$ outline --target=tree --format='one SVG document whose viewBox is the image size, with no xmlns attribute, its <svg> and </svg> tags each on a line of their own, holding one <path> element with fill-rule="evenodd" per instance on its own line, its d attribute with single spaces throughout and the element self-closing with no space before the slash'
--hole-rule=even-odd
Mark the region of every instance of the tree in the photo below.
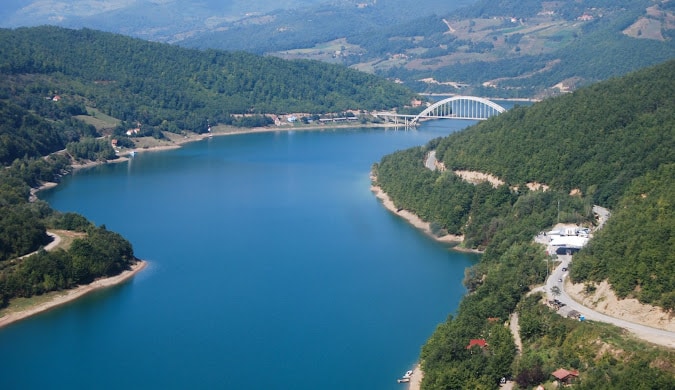
<svg viewBox="0 0 675 390">
<path fill-rule="evenodd" d="M 551 287 L 551 293 L 555 296 L 557 297 L 558 296 L 561 294 L 561 291 L 559 287 L 558 286 L 555 286 Z"/>
</svg>

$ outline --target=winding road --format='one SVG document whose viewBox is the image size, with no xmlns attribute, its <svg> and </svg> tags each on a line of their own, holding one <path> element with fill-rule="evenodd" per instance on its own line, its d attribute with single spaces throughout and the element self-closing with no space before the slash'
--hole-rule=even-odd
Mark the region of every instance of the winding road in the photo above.
<svg viewBox="0 0 675 390">
<path fill-rule="evenodd" d="M 568 269 L 570 263 L 572 259 L 572 255 L 558 255 L 558 259 L 562 262 L 552 272 L 545 284 L 545 289 L 548 300 L 557 299 L 567 305 L 557 311 L 565 317 L 571 310 L 575 310 L 583 315 L 586 320 L 592 320 L 612 324 L 627 330 L 633 333 L 638 337 L 644 340 L 671 348 L 675 348 L 675 332 L 669 331 L 635 323 L 601 313 L 583 305 L 570 297 L 565 290 L 565 281 L 568 274 L 563 268 Z M 556 285 L 559 289 L 559 295 L 555 296 L 551 293 Z"/>
<path fill-rule="evenodd" d="M 61 237 L 58 235 L 52 232 L 47 231 L 47 236 L 48 234 L 51 238 L 52 236 L 52 241 L 50 243 L 43 247 L 44 250 L 48 251 L 53 249 L 59 245 L 61 241 Z M 30 256 L 39 252 L 39 250 L 35 251 L 19 257 L 19 259 L 22 259 Z"/>
<path fill-rule="evenodd" d="M 574 310 L 584 316 L 585 320 L 589 320 L 607 323 L 626 329 L 645 341 L 675 349 L 675 332 L 665 330 L 651 327 L 603 314 L 576 301 L 565 292 L 565 282 L 568 276 L 568 271 L 572 259 L 572 255 L 557 255 L 560 264 L 553 270 L 543 286 L 533 290 L 538 291 L 545 290 L 548 301 L 549 300 L 557 299 L 566 305 L 558 310 L 559 314 L 565 316 L 571 311 Z M 594 206 L 593 211 L 598 219 L 598 226 L 596 230 L 602 228 L 605 223 L 611 214 L 608 210 L 599 206 Z M 557 286 L 559 294 L 554 297 L 553 288 Z M 548 253 L 555 253 L 551 248 Z"/>
<path fill-rule="evenodd" d="M 567 316 L 570 311 L 574 310 L 580 313 L 584 319 L 612 324 L 632 332 L 639 338 L 652 343 L 675 349 L 675 332 L 651 327 L 607 315 L 585 306 L 571 298 L 565 290 L 565 283 L 572 258 L 572 255 L 556 255 L 560 263 L 550 274 L 544 285 L 534 289 L 530 293 L 545 291 L 547 300 L 557 299 L 566 304 L 557 311 L 561 316 Z M 594 205 L 593 212 L 597 219 L 598 223 L 596 231 L 602 228 L 611 215 L 609 209 Z M 520 351 L 522 351 L 519 334 L 517 313 L 513 313 L 510 319 L 510 327 Z M 435 150 L 429 152 L 424 161 L 425 167 L 431 170 L 435 170 L 436 156 Z M 534 241 L 548 246 L 548 236 L 539 236 Z M 548 253 L 555 253 L 554 248 L 548 248 Z M 559 288 L 555 295 L 552 292 L 555 287 Z"/>
<path fill-rule="evenodd" d="M 436 156 L 436 152 L 437 151 L 433 150 L 428 153 L 428 154 L 425 160 L 425 167 L 431 170 L 436 170 L 436 163 L 437 161 Z"/>
</svg>

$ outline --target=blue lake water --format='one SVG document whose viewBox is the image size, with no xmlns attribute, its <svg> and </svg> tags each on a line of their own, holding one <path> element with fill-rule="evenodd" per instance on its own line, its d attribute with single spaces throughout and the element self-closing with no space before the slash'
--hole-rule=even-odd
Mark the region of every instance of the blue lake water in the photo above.
<svg viewBox="0 0 675 390">
<path fill-rule="evenodd" d="M 216 137 L 164 152 L 140 153 L 131 161 L 77 172 L 56 188 L 41 194 L 56 210 L 77 212 L 130 240 L 138 257 L 149 260 L 149 266 L 128 283 L 95 293 L 61 307 L 0 329 L 0 389 L 81 388 L 364 389 L 402 389 L 395 380 L 415 364 L 422 346 L 438 324 L 453 313 L 465 291 L 461 283 L 465 268 L 477 260 L 476 256 L 455 252 L 427 237 L 385 209 L 370 191 L 369 170 L 382 156 L 463 129 L 473 121 L 429 121 L 416 130 L 361 129 L 282 132 Z"/>
</svg>

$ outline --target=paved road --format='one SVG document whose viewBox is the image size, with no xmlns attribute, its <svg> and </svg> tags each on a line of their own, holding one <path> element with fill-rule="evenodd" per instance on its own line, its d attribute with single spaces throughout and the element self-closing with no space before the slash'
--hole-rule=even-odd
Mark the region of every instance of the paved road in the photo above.
<svg viewBox="0 0 675 390">
<path fill-rule="evenodd" d="M 561 262 L 556 268 L 551 270 L 545 285 L 534 289 L 531 293 L 538 291 L 545 291 L 547 300 L 557 299 L 566 305 L 558 311 L 560 315 L 567 316 L 570 311 L 574 310 L 580 313 L 587 320 L 609 323 L 627 330 L 633 333 L 638 337 L 644 340 L 671 348 L 675 348 L 675 332 L 668 331 L 639 324 L 604 314 L 585 306 L 571 298 L 565 290 L 565 282 L 569 273 L 562 268 L 569 269 L 572 259 L 572 255 L 557 255 L 557 260 Z M 599 206 L 594 206 L 593 211 L 596 215 L 598 219 L 598 225 L 597 230 L 603 227 L 605 223 L 611 215 L 610 211 Z M 537 236 L 534 241 L 547 245 L 548 241 L 547 236 Z M 554 287 L 557 287 L 559 294 L 555 295 L 552 292 Z M 548 247 L 548 253 L 555 253 L 554 248 Z"/>
<path fill-rule="evenodd" d="M 593 212 L 597 217 L 598 221 L 598 225 L 596 229 L 597 230 L 601 229 L 609 218 L 611 214 L 609 210 L 605 208 L 595 205 L 593 207 Z"/>
<path fill-rule="evenodd" d="M 47 232 L 47 236 L 48 234 L 54 240 L 42 248 L 47 251 L 51 250 L 60 244 L 61 240 L 60 236 L 56 234 L 51 232 Z M 39 250 L 38 250 L 22 256 L 18 258 L 22 259 L 30 256 L 34 254 L 38 253 Z"/>
<path fill-rule="evenodd" d="M 54 239 L 52 241 L 43 248 L 47 251 L 51 250 L 60 244 L 61 240 L 60 236 L 52 232 L 47 231 L 47 235 L 48 235 Z"/>
<path fill-rule="evenodd" d="M 565 281 L 568 276 L 568 272 L 563 270 L 563 268 L 569 269 L 572 259 L 572 255 L 557 255 L 558 259 L 561 263 L 553 270 L 547 280 L 544 288 L 547 296 L 547 300 L 557 299 L 567 305 L 559 310 L 560 315 L 566 316 L 571 310 L 575 310 L 585 317 L 586 320 L 590 320 L 609 323 L 627 330 L 633 333 L 640 338 L 650 342 L 671 348 L 675 348 L 675 332 L 668 331 L 635 323 L 618 318 L 612 317 L 589 308 L 574 300 L 565 292 Z M 558 286 L 560 294 L 556 296 L 552 295 L 553 287 Z M 609 211 L 604 215 L 609 217 Z"/>
<path fill-rule="evenodd" d="M 434 150 L 429 152 L 425 161 L 425 167 L 431 170 L 436 170 L 436 165 L 435 165 L 437 160 L 436 157 L 436 151 Z"/>
</svg>

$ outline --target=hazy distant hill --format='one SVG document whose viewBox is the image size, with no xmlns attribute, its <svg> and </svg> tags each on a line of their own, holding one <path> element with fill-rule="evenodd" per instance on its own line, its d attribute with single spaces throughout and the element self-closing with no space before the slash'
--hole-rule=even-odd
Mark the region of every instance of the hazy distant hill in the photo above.
<svg viewBox="0 0 675 390">
<path fill-rule="evenodd" d="M 314 6 L 322 4 L 324 8 L 350 9 L 355 10 L 375 7 L 382 10 L 388 10 L 384 14 L 398 15 L 397 20 L 402 20 L 410 15 L 426 15 L 435 12 L 447 12 L 461 5 L 470 3 L 476 0 L 457 0 L 451 1 L 431 0 L 421 4 L 411 0 L 393 0 L 378 4 L 376 0 L 230 0 L 226 1 L 210 0 L 110 0 L 106 1 L 86 0 L 59 1 L 55 0 L 5 0 L 0 6 L 0 27 L 10 28 L 26 26 L 53 25 L 71 28 L 86 27 L 133 36 L 155 41 L 170 42 L 178 42 L 191 37 L 230 29 L 238 25 L 257 25 L 266 24 L 288 11 L 299 16 L 297 23 L 311 23 L 305 15 L 315 12 Z M 246 35 L 242 35 L 240 40 L 246 41 Z"/>
<path fill-rule="evenodd" d="M 379 36 L 381 30 L 398 29 L 400 25 L 414 21 L 419 24 L 419 18 L 437 14 L 443 14 L 472 3 L 477 0 L 456 0 L 452 1 L 432 0 L 421 2 L 413 0 L 392 0 L 385 2 L 373 0 L 360 2 L 344 0 L 333 2 L 323 2 L 310 7 L 277 11 L 261 17 L 253 17 L 230 23 L 212 31 L 192 36 L 180 42 L 181 46 L 206 47 L 233 50 L 245 50 L 260 54 L 278 52 L 283 50 L 304 49 L 303 52 L 310 53 L 315 45 L 321 46 L 318 50 L 329 56 L 320 55 L 314 59 L 327 60 L 337 57 L 337 62 L 344 62 L 345 54 L 332 55 L 341 50 L 339 44 L 336 49 L 326 47 L 326 43 L 338 39 L 364 34 Z M 418 25 L 424 30 L 427 26 L 423 23 Z"/>
<path fill-rule="evenodd" d="M 546 2 L 531 0 L 521 1 L 499 1 L 505 7 L 500 13 L 490 1 L 484 1 L 450 15 L 443 22 L 443 32 L 430 36 L 427 40 L 438 42 L 437 47 L 427 43 L 428 50 L 406 50 L 407 60 L 402 64 L 381 68 L 380 74 L 406 79 L 415 90 L 459 92 L 483 95 L 521 97 L 535 96 L 540 97 L 572 91 L 580 86 L 617 76 L 675 58 L 675 7 L 673 3 L 657 0 L 603 0 Z M 455 82 L 469 88 L 457 88 Z"/>
<path fill-rule="evenodd" d="M 111 0 L 105 1 L 83 0 L 60 1 L 56 0 L 5 0 L 0 7 L 0 27 L 38 26 L 47 24 L 73 28 L 88 27 L 159 41 L 177 41 L 198 31 L 204 31 L 223 22 L 239 20 L 253 14 L 263 14 L 274 10 L 306 6 L 318 3 L 324 0 L 231 0 L 226 1 L 208 0 L 199 1 L 191 0 Z"/>
<path fill-rule="evenodd" d="M 658 0 L 601 0 L 548 2 L 539 0 L 482 0 L 453 4 L 464 7 L 445 12 L 441 6 L 433 13 L 410 11 L 403 20 L 397 17 L 404 13 L 394 7 L 381 4 L 360 8 L 322 5 L 291 11 L 274 12 L 264 18 L 235 23 L 224 29 L 196 35 L 179 43 L 187 46 L 242 50 L 288 58 L 307 58 L 342 64 L 402 81 L 415 90 L 423 92 L 456 93 L 509 97 L 541 97 L 568 92 L 580 86 L 619 75 L 675 57 L 675 3 Z"/>
<path fill-rule="evenodd" d="M 402 81 L 415 91 L 433 93 L 456 93 L 504 97 L 544 97 L 568 92 L 582 86 L 675 58 L 675 2 L 663 0 L 564 0 L 558 1 L 526 0 L 432 0 L 421 2 L 410 0 L 340 0 L 232 1 L 225 4 L 214 1 L 111 0 L 104 3 L 89 1 L 60 2 L 48 0 L 27 2 L 11 0 L 0 5 L 0 26 L 51 24 L 70 27 L 87 27 L 196 48 L 211 48 L 271 55 L 287 59 L 312 59 L 349 66 L 367 72 Z"/>
</svg>

